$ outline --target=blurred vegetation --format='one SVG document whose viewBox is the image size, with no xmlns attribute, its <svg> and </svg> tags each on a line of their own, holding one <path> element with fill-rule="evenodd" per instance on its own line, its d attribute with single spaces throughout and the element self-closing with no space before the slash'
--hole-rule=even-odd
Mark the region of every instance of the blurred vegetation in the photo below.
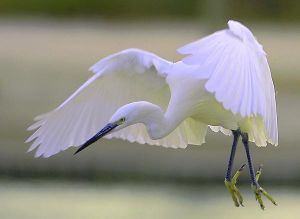
<svg viewBox="0 0 300 219">
<path fill-rule="evenodd" d="M 289 116 L 299 114 L 299 94 L 300 72 L 299 53 L 295 48 L 300 48 L 298 25 L 278 25 L 282 20 L 287 24 L 300 21 L 300 1 L 258 0 L 162 0 L 116 0 L 112 1 L 96 0 L 0 0 L 0 38 L 1 42 L 0 61 L 1 70 L 0 79 L 0 144 L 2 152 L 0 156 L 0 176 L 29 178 L 36 176 L 66 178 L 104 179 L 111 177 L 113 181 L 125 178 L 136 181 L 151 178 L 163 181 L 167 179 L 174 181 L 221 181 L 225 171 L 231 138 L 209 133 L 207 137 L 207 144 L 200 148 L 191 146 L 184 150 L 170 150 L 163 148 L 139 145 L 116 140 L 98 142 L 96 148 L 87 151 L 76 157 L 72 156 L 74 150 L 70 149 L 48 159 L 33 159 L 33 154 L 25 154 L 28 146 L 23 143 L 29 134 L 26 130 L 34 116 L 54 108 L 90 76 L 86 71 L 87 67 L 102 57 L 128 47 L 136 47 L 151 51 L 173 61 L 178 60 L 182 57 L 175 53 L 176 48 L 216 30 L 219 25 L 223 28 L 229 18 L 240 20 L 248 25 L 255 33 L 267 52 L 276 88 L 278 92 L 277 97 L 279 120 L 280 145 L 285 146 L 276 148 L 272 147 L 263 148 L 253 147 L 253 154 L 257 165 L 261 162 L 266 164 L 264 179 L 278 183 L 287 182 L 299 183 L 300 175 L 298 168 L 300 164 L 298 144 L 299 140 L 297 116 Z M 236 168 L 245 162 L 244 150 L 240 148 L 237 153 Z M 29 19 L 24 19 L 24 16 L 33 16 Z M 139 22 L 151 19 L 152 22 Z M 5 15 L 13 18 L 5 19 Z M 76 18 L 74 23 L 70 18 Z M 14 16 L 21 18 L 14 20 Z M 39 20 L 40 16 L 46 19 Z M 208 170 L 207 163 L 211 164 Z M 243 180 L 249 180 L 245 176 Z"/>
<path fill-rule="evenodd" d="M 0 149 L 0 218 L 20 218 L 25 219 L 46 218 L 115 218 L 167 218 L 236 218 L 244 219 L 255 218 L 274 219 L 279 218 L 294 219 L 299 218 L 300 176 L 299 142 L 300 82 L 299 42 L 300 1 L 291 0 L 120 0 L 0 0 L 0 67 Z M 277 93 L 278 118 L 280 138 L 280 147 L 257 148 L 253 145 L 252 150 L 255 166 L 264 163 L 263 184 L 279 203 L 279 207 L 274 207 L 266 201 L 268 211 L 262 213 L 255 200 L 248 184 L 249 178 L 246 171 L 242 174 L 240 183 L 248 185 L 240 187 L 245 199 L 246 208 L 234 208 L 229 195 L 222 183 L 232 138 L 209 132 L 207 138 L 207 144 L 200 147 L 190 146 L 185 150 L 174 150 L 152 146 L 139 145 L 117 140 L 99 142 L 78 156 L 73 156 L 74 148 L 60 153 L 48 159 L 33 159 L 33 153 L 26 153 L 28 145 L 23 142 L 30 135 L 26 130 L 34 116 L 52 109 L 59 104 L 90 76 L 85 69 L 100 58 L 125 48 L 136 47 L 154 52 L 165 58 L 175 61 L 182 57 L 174 52 L 178 47 L 218 29 L 216 25 L 224 27 L 229 18 L 245 22 L 255 34 L 267 52 Z M 243 148 L 239 146 L 235 162 L 235 169 L 239 168 L 246 160 Z M 155 22 L 138 22 L 147 20 Z"/>
<path fill-rule="evenodd" d="M 271 20 L 282 21 L 300 21 L 300 1 L 292 0 L 288 0 L 284 1 L 280 0 L 187 0 L 183 1 L 179 0 L 116 0 L 110 1 L 100 0 L 27 0 L 0 0 L 0 14 L 5 15 L 30 15 L 78 17 L 86 16 L 88 17 L 97 16 L 105 18 L 123 19 L 124 18 L 142 18 L 147 19 L 156 17 L 179 18 L 203 18 L 212 17 L 235 18 L 255 20 L 263 19 L 265 21 Z"/>
<path fill-rule="evenodd" d="M 222 183 L 232 139 L 224 135 L 208 132 L 207 143 L 200 147 L 190 146 L 185 150 L 174 150 L 153 146 L 133 144 L 119 140 L 103 140 L 98 142 L 92 147 L 77 156 L 73 156 L 75 148 L 71 148 L 48 159 L 33 159 L 33 153 L 25 153 L 30 145 L 23 142 L 31 134 L 25 130 L 32 122 L 32 118 L 39 114 L 49 111 L 58 105 L 92 75 L 86 69 L 101 58 L 125 48 L 136 47 L 151 51 L 165 58 L 175 61 L 182 57 L 176 53 L 176 48 L 201 37 L 207 34 L 206 26 L 195 22 L 185 21 L 177 21 L 173 23 L 161 22 L 129 24 L 124 22 L 106 22 L 95 19 L 73 22 L 68 19 L 39 21 L 31 19 L 14 20 L 4 19 L 0 22 L 0 37 L 1 41 L 0 60 L 1 71 L 0 78 L 0 176 L 29 178 L 36 176 L 78 179 L 102 180 L 117 181 L 126 178 L 133 181 L 153 179 L 157 181 L 163 181 L 168 179 L 172 181 L 193 181 L 200 182 L 214 180 Z M 287 25 L 283 31 L 282 25 L 260 24 L 248 24 L 268 53 L 268 57 L 277 91 L 278 120 L 280 137 L 279 147 L 270 146 L 261 148 L 253 146 L 252 150 L 255 166 L 264 163 L 264 171 L 263 180 L 279 183 L 300 183 L 299 135 L 300 89 L 300 77 L 298 73 L 300 69 L 299 52 L 296 48 L 300 48 L 299 34 L 300 30 L 294 26 Z M 241 144 L 237 151 L 235 169 L 247 161 Z M 249 178 L 246 172 L 240 179 L 248 182 Z"/>
<path fill-rule="evenodd" d="M 88 0 L 84 1 L 80 0 L 29 0 L 25 1 L 17 0 L 2 0 L 0 4 L 0 9 L 1 13 L 24 14 L 53 15 L 76 16 L 84 15 L 85 16 L 89 16 L 118 17 L 145 17 L 161 15 L 168 16 L 190 16 L 195 14 L 195 5 L 197 4 L 197 0 L 186 0 L 184 5 L 181 0 L 167 0 L 163 1 L 159 0 L 116 0 L 112 1 L 98 0 Z"/>
</svg>

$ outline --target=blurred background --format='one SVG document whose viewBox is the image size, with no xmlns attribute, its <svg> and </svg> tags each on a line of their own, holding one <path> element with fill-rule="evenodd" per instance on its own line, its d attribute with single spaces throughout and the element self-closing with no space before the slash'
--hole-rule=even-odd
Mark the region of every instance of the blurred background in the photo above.
<svg viewBox="0 0 300 219">
<path fill-rule="evenodd" d="M 300 98 L 300 2 L 295 0 L 159 0 L 114 0 L 110 1 L 98 0 L 0 0 L 0 142 L 1 146 L 0 161 L 0 219 L 20 218 L 24 219 L 47 218 L 128 218 L 132 219 L 165 218 L 260 218 L 299 218 L 300 188 L 300 150 L 299 146 Z M 47 159 L 34 157 L 34 153 L 26 153 L 29 146 L 23 142 L 31 134 L 25 130 L 32 122 L 34 116 L 52 110 L 92 75 L 86 70 L 99 59 L 117 51 L 130 47 L 136 47 L 154 52 L 167 59 L 177 61 L 182 57 L 175 52 L 177 48 L 221 28 L 225 28 L 229 19 L 239 20 L 252 30 L 267 52 L 277 93 L 277 99 L 279 130 L 279 147 L 268 146 L 263 148 L 252 146 L 253 157 L 256 165 L 265 164 L 261 183 L 273 196 L 279 204 L 276 208 L 266 201 L 266 211 L 261 211 L 252 194 L 247 169 L 241 176 L 240 185 L 245 201 L 245 208 L 235 208 L 223 182 L 232 139 L 221 134 L 209 132 L 205 144 L 199 147 L 190 146 L 185 150 L 164 149 L 154 146 L 131 144 L 118 140 L 103 140 L 74 157 L 74 147 Z M 238 149 L 235 164 L 235 170 L 247 161 L 241 144 Z"/>
</svg>

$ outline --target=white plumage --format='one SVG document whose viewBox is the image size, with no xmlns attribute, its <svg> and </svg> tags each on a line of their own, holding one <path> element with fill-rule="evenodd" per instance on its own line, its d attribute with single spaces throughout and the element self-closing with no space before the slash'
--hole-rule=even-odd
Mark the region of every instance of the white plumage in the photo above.
<svg viewBox="0 0 300 219">
<path fill-rule="evenodd" d="M 177 50 L 183 54 L 192 54 L 182 60 L 189 65 L 195 65 L 199 67 L 194 69 L 200 77 L 207 80 L 205 87 L 207 91 L 214 93 L 217 100 L 222 103 L 225 108 L 236 114 L 240 114 L 242 118 L 248 117 L 250 121 L 245 123 L 240 124 L 242 129 L 246 132 L 252 133 L 252 141 L 256 130 L 260 129 L 255 135 L 264 133 L 265 136 L 270 143 L 277 145 L 278 143 L 277 117 L 274 87 L 269 67 L 263 47 L 258 43 L 249 29 L 235 21 L 228 21 L 229 29 L 219 31 L 209 36 L 187 45 Z M 259 145 L 265 145 L 264 140 L 257 139 Z M 263 124 L 260 123 L 262 118 Z M 248 125 L 249 122 L 253 124 Z"/>
<path fill-rule="evenodd" d="M 221 131 L 225 134 L 230 134 L 230 130 L 239 128 L 249 134 L 249 139 L 259 145 L 264 145 L 268 142 L 277 145 L 278 141 L 275 95 L 271 74 L 263 48 L 248 29 L 240 23 L 233 21 L 228 21 L 229 28 L 215 33 L 181 48 L 177 51 L 188 56 L 176 63 L 172 63 L 146 51 L 135 49 L 128 49 L 104 58 L 89 69 L 95 74 L 57 108 L 49 113 L 39 116 L 29 130 L 37 130 L 26 142 L 34 141 L 29 150 L 37 149 L 36 156 L 48 157 L 72 146 L 80 146 L 93 136 L 109 122 L 122 116 L 130 121 L 111 132 L 105 138 L 118 138 L 143 144 L 158 145 L 176 148 L 184 148 L 189 144 L 199 145 L 205 142 L 206 129 L 209 125 L 213 131 Z M 142 113 L 142 107 L 148 114 Z"/>
</svg>

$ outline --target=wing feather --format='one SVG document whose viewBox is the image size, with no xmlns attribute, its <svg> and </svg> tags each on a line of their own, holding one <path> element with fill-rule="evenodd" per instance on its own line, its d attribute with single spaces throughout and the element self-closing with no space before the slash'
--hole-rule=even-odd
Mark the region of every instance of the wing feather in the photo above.
<svg viewBox="0 0 300 219">
<path fill-rule="evenodd" d="M 136 49 L 128 49 L 109 56 L 101 60 L 89 69 L 95 74 L 88 80 L 58 107 L 49 113 L 36 117 L 35 123 L 28 128 L 30 130 L 38 129 L 28 138 L 26 142 L 34 141 L 28 151 L 36 150 L 36 157 L 43 156 L 48 157 L 72 146 L 79 146 L 98 132 L 108 121 L 114 112 L 120 107 L 125 104 L 136 101 L 148 101 L 158 105 L 163 109 L 166 109 L 170 98 L 170 91 L 166 79 L 167 75 L 166 70 L 173 64 L 151 53 Z M 160 145 L 167 147 L 180 148 L 186 147 L 189 142 L 187 133 L 191 134 L 192 130 L 184 123 L 163 139 L 155 140 L 150 139 L 145 126 L 141 124 L 136 124 L 106 136 L 106 138 L 117 138 L 133 142 L 137 142 L 141 144 Z"/>
<path fill-rule="evenodd" d="M 197 41 L 189 44 L 179 49 L 179 53 L 189 55 L 183 59 L 183 62 L 190 65 L 199 66 L 199 74 L 202 74 L 202 78 L 207 79 L 205 87 L 209 92 L 214 93 L 217 100 L 222 103 L 225 109 L 231 110 L 234 114 L 238 114 L 243 118 L 253 118 L 239 125 L 252 133 L 250 138 L 259 145 L 265 145 L 267 141 L 275 145 L 278 145 L 278 135 L 276 105 L 274 87 L 269 66 L 266 58 L 266 54 L 249 29 L 238 22 L 234 21 L 228 21 L 229 28 L 215 33 Z M 264 140 L 260 134 L 255 133 L 254 126 L 264 134 Z M 258 120 L 263 120 L 263 126 Z"/>
</svg>

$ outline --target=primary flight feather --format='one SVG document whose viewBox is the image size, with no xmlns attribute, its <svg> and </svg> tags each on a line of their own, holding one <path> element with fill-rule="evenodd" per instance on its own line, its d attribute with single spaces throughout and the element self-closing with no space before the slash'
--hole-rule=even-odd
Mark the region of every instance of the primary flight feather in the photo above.
<svg viewBox="0 0 300 219">
<path fill-rule="evenodd" d="M 174 63 L 168 61 L 152 53 L 137 49 L 128 49 L 109 56 L 101 60 L 89 69 L 95 74 L 65 101 L 53 111 L 37 117 L 35 122 L 28 130 L 36 130 L 32 136 L 28 138 L 27 142 L 33 141 L 29 151 L 36 149 L 36 156 L 48 157 L 72 146 L 79 147 L 77 153 L 102 137 L 109 138 L 118 138 L 142 144 L 158 145 L 175 148 L 184 148 L 189 144 L 199 145 L 205 142 L 205 137 L 208 126 L 214 131 L 220 131 L 228 135 L 233 134 L 234 140 L 229 164 L 225 182 L 237 206 L 242 205 L 242 199 L 235 185 L 231 180 L 232 163 L 238 139 L 241 135 L 247 154 L 252 184 L 256 189 L 257 198 L 262 208 L 261 193 L 275 203 L 268 194 L 263 192 L 257 181 L 253 176 L 253 168 L 248 145 L 248 139 L 260 147 L 268 143 L 278 145 L 277 117 L 274 87 L 265 51 L 248 28 L 236 21 L 228 21 L 228 28 L 214 33 L 178 49 L 179 53 L 186 55 L 181 61 Z"/>
</svg>

